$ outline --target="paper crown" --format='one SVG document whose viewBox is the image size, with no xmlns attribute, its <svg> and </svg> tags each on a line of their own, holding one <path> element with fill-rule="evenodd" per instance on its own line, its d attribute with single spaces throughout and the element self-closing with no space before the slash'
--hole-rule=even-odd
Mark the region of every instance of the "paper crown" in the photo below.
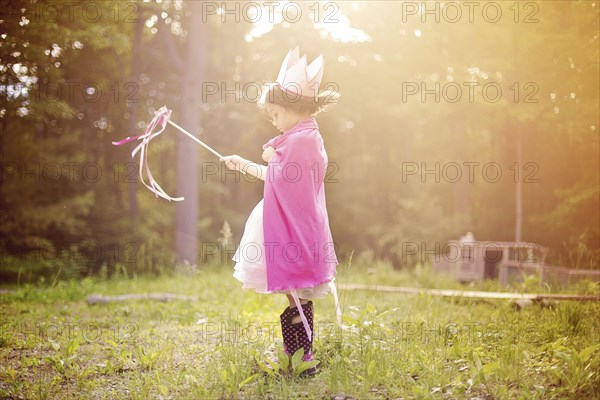
<svg viewBox="0 0 600 400">
<path fill-rule="evenodd" d="M 276 82 L 285 91 L 297 95 L 316 98 L 319 92 L 319 87 L 322 80 L 324 68 L 323 55 L 319 55 L 314 61 L 307 66 L 306 55 L 299 57 L 299 48 L 297 47 L 289 51 L 283 62 Z"/>
</svg>

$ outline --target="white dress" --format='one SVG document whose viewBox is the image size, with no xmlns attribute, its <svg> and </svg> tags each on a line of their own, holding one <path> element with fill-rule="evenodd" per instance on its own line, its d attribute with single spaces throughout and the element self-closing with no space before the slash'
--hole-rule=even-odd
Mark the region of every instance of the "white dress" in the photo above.
<svg viewBox="0 0 600 400">
<path fill-rule="evenodd" d="M 267 289 L 267 277 L 266 264 L 264 256 L 263 213 L 263 199 L 255 207 L 248 218 L 240 244 L 232 258 L 236 262 L 233 275 L 237 279 L 243 284 L 243 289 L 252 289 L 259 293 L 280 293 L 289 294 L 289 291 L 272 292 Z M 295 289 L 299 298 L 308 299 L 319 298 L 330 292 L 330 286 L 329 282 L 313 287 Z"/>
</svg>

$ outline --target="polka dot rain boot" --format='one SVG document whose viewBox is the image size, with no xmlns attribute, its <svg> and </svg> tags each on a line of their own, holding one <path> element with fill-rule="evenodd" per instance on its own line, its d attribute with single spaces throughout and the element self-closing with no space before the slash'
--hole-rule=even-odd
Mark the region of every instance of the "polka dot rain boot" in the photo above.
<svg viewBox="0 0 600 400">
<path fill-rule="evenodd" d="M 296 308 L 287 307 L 280 316 L 284 346 L 284 351 L 288 356 L 292 356 L 301 346 L 304 350 L 303 361 L 310 361 L 313 359 L 312 348 L 312 340 L 308 338 L 307 333 L 302 322 L 292 323 L 292 319 L 300 314 Z M 311 330 L 314 336 L 314 311 L 312 301 L 302 305 L 302 308 Z M 315 366 L 301 373 L 301 375 L 311 376 L 317 373 Z"/>
</svg>

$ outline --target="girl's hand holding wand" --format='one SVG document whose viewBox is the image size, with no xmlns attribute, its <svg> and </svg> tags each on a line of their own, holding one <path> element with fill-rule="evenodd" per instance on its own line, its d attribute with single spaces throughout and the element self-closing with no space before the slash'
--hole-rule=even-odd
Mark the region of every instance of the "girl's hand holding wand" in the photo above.
<svg viewBox="0 0 600 400">
<path fill-rule="evenodd" d="M 240 171 L 244 174 L 249 174 L 258 178 L 264 181 L 266 176 L 267 167 L 263 165 L 257 164 L 243 158 L 238 155 L 230 155 L 228 156 L 224 156 L 220 158 L 220 161 L 224 162 L 227 168 L 234 170 Z"/>
<path fill-rule="evenodd" d="M 237 155 L 231 155 L 227 156 L 220 157 L 220 161 L 224 162 L 227 168 L 234 170 L 242 171 L 242 170 L 250 161 L 247 160 Z"/>
</svg>

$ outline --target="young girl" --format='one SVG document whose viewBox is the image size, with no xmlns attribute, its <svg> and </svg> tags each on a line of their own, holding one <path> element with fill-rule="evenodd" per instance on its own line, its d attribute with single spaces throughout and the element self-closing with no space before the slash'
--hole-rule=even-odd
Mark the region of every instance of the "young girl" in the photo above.
<svg viewBox="0 0 600 400">
<path fill-rule="evenodd" d="M 267 166 L 254 163 L 236 155 L 227 156 L 222 158 L 228 168 L 242 171 L 264 180 L 264 198 L 255 207 L 248 218 L 240 244 L 233 258 L 235 262 L 234 277 L 243 283 L 243 288 L 252 289 L 259 293 L 281 293 L 287 296 L 289 305 L 280 316 L 285 353 L 291 356 L 302 346 L 305 361 L 312 360 L 313 304 L 311 300 L 322 296 L 331 291 L 334 295 L 339 319 L 337 296 L 333 282 L 338 263 L 330 230 L 325 200 L 324 178 L 328 160 L 318 126 L 314 116 L 337 101 L 337 94 L 317 92 L 323 75 L 323 56 L 319 57 L 307 66 L 306 56 L 299 57 L 298 47 L 290 51 L 284 60 L 276 83 L 267 87 L 259 105 L 282 134 L 264 144 L 262 157 Z M 307 372 L 311 375 L 317 371 L 313 368 Z"/>
</svg>

